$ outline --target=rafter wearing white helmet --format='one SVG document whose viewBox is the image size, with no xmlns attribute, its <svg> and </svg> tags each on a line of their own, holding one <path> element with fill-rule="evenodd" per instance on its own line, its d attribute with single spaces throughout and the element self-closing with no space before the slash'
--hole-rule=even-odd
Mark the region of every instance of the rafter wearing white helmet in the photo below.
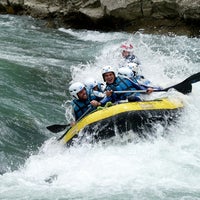
<svg viewBox="0 0 200 200">
<path fill-rule="evenodd" d="M 111 72 L 115 75 L 113 76 L 116 76 L 115 73 L 114 69 L 110 66 L 108 65 L 109 66 L 105 66 L 103 67 L 101 73 L 102 71 L 102 76 L 104 81 L 105 81 L 104 74 L 106 73 Z"/>
<path fill-rule="evenodd" d="M 134 63 L 129 63 L 128 62 L 127 67 L 133 71 L 135 76 L 136 75 L 137 75 L 139 71 L 139 69 L 138 64 Z"/>
<path fill-rule="evenodd" d="M 69 88 L 70 95 L 74 98 L 79 99 L 78 94 L 79 92 L 85 88 L 85 85 L 83 83 L 79 82 L 74 82 L 76 83 L 71 84 Z"/>
<path fill-rule="evenodd" d="M 86 79 L 84 83 L 85 85 L 88 89 L 92 89 L 99 84 L 98 83 L 98 82 L 92 78 L 87 78 L 89 79 Z"/>
<path fill-rule="evenodd" d="M 90 90 L 91 94 L 96 95 L 94 96 L 101 98 L 99 99 L 97 100 L 102 100 L 100 99 L 106 96 L 105 95 L 103 92 L 105 88 L 105 86 L 103 84 L 99 83 L 95 80 L 92 78 L 88 78 L 84 83 L 88 90 Z"/>
<path fill-rule="evenodd" d="M 130 68 L 126 67 L 122 67 L 124 68 L 119 68 L 118 72 L 118 76 L 127 78 L 132 79 L 134 77 L 134 73 L 133 72 Z"/>
</svg>

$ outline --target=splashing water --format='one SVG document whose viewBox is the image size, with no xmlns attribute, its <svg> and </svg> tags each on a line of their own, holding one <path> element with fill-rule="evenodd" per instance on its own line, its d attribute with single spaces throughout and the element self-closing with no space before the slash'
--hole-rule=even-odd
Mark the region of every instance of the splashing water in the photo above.
<svg viewBox="0 0 200 200">
<path fill-rule="evenodd" d="M 118 32 L 112 33 L 103 33 L 95 31 L 78 31 L 67 29 L 52 30 L 43 28 L 43 23 L 30 18 L 5 15 L 0 15 L 0 70 L 1 100 L 0 162 L 0 195 L 1 199 L 105 199 L 200 199 L 199 183 L 200 165 L 199 119 L 200 115 L 199 96 L 200 98 L 199 83 L 193 84 L 193 92 L 188 95 L 176 96 L 184 102 L 185 108 L 177 124 L 169 127 L 167 136 L 145 141 L 140 141 L 136 143 L 126 143 L 120 142 L 108 145 L 98 144 L 91 145 L 87 144 L 68 149 L 62 146 L 57 140 L 62 133 L 55 135 L 48 132 L 45 127 L 50 124 L 59 123 L 66 123 L 65 115 L 70 122 L 71 114 L 70 106 L 65 101 L 70 99 L 67 89 L 72 81 L 81 81 L 90 76 L 102 82 L 101 67 L 105 65 L 112 65 L 116 70 L 121 59 L 119 48 L 121 43 L 128 40 L 132 42 L 134 47 L 134 53 L 141 59 L 143 74 L 153 82 L 164 87 L 178 83 L 194 73 L 199 72 L 200 52 L 200 42 L 198 38 L 188 38 L 184 36 L 174 36 L 148 35 L 140 33 L 132 34 Z M 164 129 L 158 126 L 157 133 L 162 136 Z"/>
</svg>

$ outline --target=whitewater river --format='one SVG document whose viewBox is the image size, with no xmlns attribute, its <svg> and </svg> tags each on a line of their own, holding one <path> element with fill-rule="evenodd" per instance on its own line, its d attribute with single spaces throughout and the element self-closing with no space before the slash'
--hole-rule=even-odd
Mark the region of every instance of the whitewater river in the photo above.
<svg viewBox="0 0 200 200">
<path fill-rule="evenodd" d="M 80 31 L 61 28 L 56 30 L 44 28 L 45 22 L 35 20 L 29 17 L 21 17 L 6 15 L 0 15 L 0 160 L 0 200 L 60 200 L 81 199 L 88 200 L 98 199 L 107 200 L 115 200 L 178 199 L 185 199 L 189 200 L 200 199 L 200 83 L 194 84 L 192 93 L 188 95 L 177 94 L 177 98 L 181 98 L 186 106 L 176 125 L 169 127 L 167 131 L 161 127 L 157 129 L 158 138 L 145 141 L 123 143 L 119 141 L 109 145 L 85 145 L 68 149 L 57 142 L 57 138 L 63 133 L 52 133 L 45 128 L 49 125 L 69 123 L 71 117 L 69 105 L 66 101 L 71 99 L 67 90 L 71 80 L 81 81 L 91 76 L 102 82 L 101 67 L 105 65 L 110 65 L 117 67 L 121 59 L 119 45 L 128 39 L 133 44 L 135 53 L 140 59 L 142 63 L 143 74 L 153 82 L 165 87 L 178 83 L 193 74 L 200 71 L 200 39 L 183 36 L 175 36 L 147 35 L 140 32 L 134 34 L 118 32 L 107 33 L 84 30 Z M 159 136 L 166 132 L 164 137 Z"/>
</svg>

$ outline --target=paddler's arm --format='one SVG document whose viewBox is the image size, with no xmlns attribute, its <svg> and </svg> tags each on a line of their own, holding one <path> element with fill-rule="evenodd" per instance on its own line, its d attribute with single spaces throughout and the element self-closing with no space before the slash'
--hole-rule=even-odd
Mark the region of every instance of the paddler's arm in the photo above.
<svg viewBox="0 0 200 200">
<path fill-rule="evenodd" d="M 101 103 L 95 100 L 92 100 L 90 103 L 92 106 L 97 107 L 101 105 Z"/>
<path fill-rule="evenodd" d="M 151 94 L 154 90 L 153 88 L 147 88 L 146 92 L 147 94 Z"/>
<path fill-rule="evenodd" d="M 107 97 L 110 97 L 113 93 L 113 91 L 112 90 L 108 90 L 106 91 L 105 92 Z"/>
</svg>

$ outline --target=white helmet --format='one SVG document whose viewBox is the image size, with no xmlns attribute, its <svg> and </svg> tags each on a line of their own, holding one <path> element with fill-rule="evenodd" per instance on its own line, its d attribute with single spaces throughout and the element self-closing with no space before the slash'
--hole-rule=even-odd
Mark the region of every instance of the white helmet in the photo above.
<svg viewBox="0 0 200 200">
<path fill-rule="evenodd" d="M 115 73 L 114 69 L 110 66 L 104 66 L 102 69 L 102 75 L 108 72 L 112 72 Z"/>
<path fill-rule="evenodd" d="M 113 72 L 115 76 L 115 72 L 114 69 L 111 66 L 105 66 L 102 68 L 102 76 L 103 76 L 103 79 L 104 79 L 104 74 L 108 72 Z M 105 81 L 105 80 L 104 80 Z"/>
<path fill-rule="evenodd" d="M 138 64 L 137 64 L 133 62 L 132 63 L 128 63 L 127 66 L 127 67 L 133 71 L 133 73 L 134 71 L 136 75 L 137 74 L 139 70 Z"/>
<path fill-rule="evenodd" d="M 130 68 L 126 67 L 121 67 L 123 68 L 119 68 L 118 72 L 118 76 L 127 78 L 131 78 L 134 77 L 134 73 L 133 72 Z"/>
<path fill-rule="evenodd" d="M 74 83 L 69 87 L 69 91 L 71 96 L 77 99 L 79 99 L 78 95 L 76 94 L 79 92 L 83 89 L 85 88 L 84 84 L 80 82 L 76 82 Z"/>
<path fill-rule="evenodd" d="M 94 87 L 98 85 L 98 82 L 92 78 L 87 78 L 89 79 L 86 79 L 85 83 L 84 81 L 85 86 L 89 89 L 93 89 Z"/>
<path fill-rule="evenodd" d="M 126 44 L 122 44 L 120 47 L 122 51 L 126 51 L 131 52 L 133 51 L 133 46 L 134 45 L 130 44 L 124 43 Z"/>
</svg>

